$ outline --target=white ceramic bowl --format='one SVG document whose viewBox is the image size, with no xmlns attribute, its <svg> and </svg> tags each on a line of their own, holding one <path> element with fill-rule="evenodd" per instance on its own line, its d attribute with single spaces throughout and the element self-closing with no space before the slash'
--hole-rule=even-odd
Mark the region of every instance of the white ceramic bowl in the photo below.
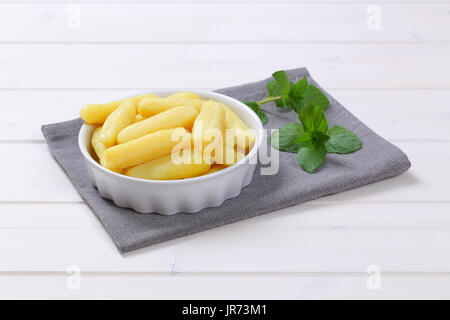
<svg viewBox="0 0 450 320">
<path fill-rule="evenodd" d="M 79 147 L 84 157 L 91 182 L 98 190 L 101 196 L 111 200 L 119 207 L 131 208 L 140 213 L 156 213 L 167 215 L 184 212 L 189 213 L 197 212 L 205 208 L 219 206 L 226 200 L 238 196 L 243 188 L 251 182 L 257 161 L 257 153 L 262 141 L 262 124 L 256 114 L 248 107 L 239 101 L 227 96 L 213 92 L 205 91 L 180 89 L 174 90 L 157 91 L 151 92 L 163 97 L 179 91 L 188 91 L 196 93 L 203 99 L 212 99 L 225 104 L 239 116 L 247 125 L 251 129 L 256 130 L 256 141 L 254 146 L 247 156 L 237 163 L 227 168 L 211 174 L 198 177 L 180 180 L 147 180 L 125 176 L 106 169 L 96 162 L 91 155 L 90 139 L 95 126 L 83 125 L 79 133 Z"/>
</svg>

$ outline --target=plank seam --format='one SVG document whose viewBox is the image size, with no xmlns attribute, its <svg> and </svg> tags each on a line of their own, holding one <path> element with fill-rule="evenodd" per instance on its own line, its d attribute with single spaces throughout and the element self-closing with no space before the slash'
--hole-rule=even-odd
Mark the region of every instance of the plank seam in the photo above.
<svg viewBox="0 0 450 320">
<path fill-rule="evenodd" d="M 0 4 L 14 4 L 18 3 L 23 4 L 69 4 L 73 3 L 88 4 L 106 4 L 104 3 L 113 4 L 164 4 L 168 3 L 173 4 L 230 4 L 230 3 L 235 4 L 295 4 L 297 3 L 306 4 L 358 4 L 371 3 L 371 1 L 364 1 L 364 2 L 353 0 L 355 1 L 323 1 L 299 0 L 285 1 L 281 0 L 279 1 L 273 0 L 269 1 L 257 0 L 237 1 L 233 2 L 225 1 L 197 0 L 185 1 L 167 0 L 169 1 L 136 0 L 126 1 L 122 0 L 116 1 L 86 0 L 67 0 L 53 1 L 47 0 L 35 1 L 31 0 L 5 1 L 0 0 Z M 387 1 L 377 1 L 384 4 L 436 4 L 449 3 L 450 1 L 443 0 L 439 1 Z"/>
<path fill-rule="evenodd" d="M 81 276 L 135 276 L 140 277 L 144 276 L 161 277 L 217 277 L 221 276 L 226 277 L 283 277 L 304 276 L 308 277 L 313 276 L 325 277 L 348 276 L 358 277 L 363 276 L 367 277 L 369 275 L 365 272 L 345 271 L 312 271 L 292 272 L 274 271 L 270 272 L 258 271 L 249 271 L 245 272 L 241 271 L 212 272 L 206 271 L 185 271 L 173 273 L 169 271 L 163 272 L 123 271 L 81 271 Z M 34 271 L 18 270 L 16 271 L 0 271 L 0 277 L 21 276 L 69 276 L 65 271 Z M 382 271 L 382 276 L 403 276 L 407 277 L 414 276 L 450 276 L 450 271 Z"/>
<path fill-rule="evenodd" d="M 248 44 L 250 45 L 255 44 L 345 44 L 358 45 L 377 44 L 382 45 L 386 44 L 393 45 L 411 45 L 442 44 L 450 44 L 450 40 L 418 40 L 410 41 L 406 40 L 404 41 L 400 40 L 390 41 L 383 40 L 363 41 L 348 41 L 344 40 L 340 41 L 324 40 L 320 40 L 316 41 L 312 40 L 284 41 L 258 41 L 240 40 L 218 41 L 139 41 L 60 41 L 0 41 L 0 45 L 138 45 L 142 44 L 153 45 L 184 45 L 188 44 L 195 45 L 209 45 Z"/>
<path fill-rule="evenodd" d="M 364 204 L 446 204 L 450 203 L 450 200 L 378 200 L 380 201 L 370 200 L 365 201 L 363 200 L 323 200 L 319 198 L 315 200 L 302 203 L 297 205 L 325 206 L 334 205 Z M 29 201 L 25 200 L 21 201 L 17 200 L 16 201 L 0 200 L 0 205 L 66 205 L 72 204 L 77 205 L 87 205 L 84 201 L 80 200 L 74 200 L 48 201 L 39 201 L 31 200 Z M 284 208 L 276 211 L 280 211 L 288 208 Z"/>
<path fill-rule="evenodd" d="M 143 91 L 158 90 L 167 89 L 167 87 L 161 88 L 139 87 L 128 87 L 104 88 L 106 87 L 88 88 L 81 87 L 79 88 L 67 88 L 63 87 L 57 88 L 51 88 L 27 87 L 21 88 L 13 87 L 9 88 L 5 87 L 0 87 L 0 91 L 139 91 L 139 90 Z M 384 91 L 382 90 L 391 91 L 446 91 L 450 90 L 450 87 L 323 87 L 324 90 L 351 90 Z M 217 88 L 192 87 L 191 89 L 206 90 L 216 90 Z"/>
<path fill-rule="evenodd" d="M 407 138 L 395 139 L 397 138 L 392 139 L 386 138 L 390 141 L 395 142 L 408 142 L 406 143 L 415 142 L 431 142 L 446 143 L 450 142 L 450 138 L 436 139 L 405 139 Z M 6 139 L 4 140 L 0 140 L 0 144 L 46 144 L 46 141 L 43 139 L 28 140 L 26 139 L 24 140 Z"/>
</svg>

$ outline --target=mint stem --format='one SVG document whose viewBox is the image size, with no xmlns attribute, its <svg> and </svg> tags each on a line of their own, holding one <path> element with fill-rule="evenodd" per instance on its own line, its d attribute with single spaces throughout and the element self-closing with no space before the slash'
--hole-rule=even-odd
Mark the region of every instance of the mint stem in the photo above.
<svg viewBox="0 0 450 320">
<path fill-rule="evenodd" d="M 271 102 L 278 100 L 279 100 L 283 97 L 281 96 L 277 96 L 273 97 L 268 97 L 258 102 L 256 102 L 260 105 Z"/>
</svg>

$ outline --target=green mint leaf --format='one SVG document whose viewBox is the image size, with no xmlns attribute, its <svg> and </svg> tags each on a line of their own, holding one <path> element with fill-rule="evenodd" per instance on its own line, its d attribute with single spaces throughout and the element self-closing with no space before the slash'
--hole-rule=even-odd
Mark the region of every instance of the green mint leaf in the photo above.
<svg viewBox="0 0 450 320">
<path fill-rule="evenodd" d="M 329 136 L 320 132 L 316 132 L 308 131 L 304 133 L 294 141 L 301 147 L 311 147 L 316 148 L 324 144 L 329 138 Z"/>
<path fill-rule="evenodd" d="M 305 130 L 305 131 L 318 132 L 326 134 L 328 130 L 328 124 L 323 112 L 320 108 L 314 105 L 309 104 L 303 107 L 299 115 L 299 118 Z"/>
<path fill-rule="evenodd" d="M 314 173 L 317 169 L 323 162 L 326 156 L 326 150 L 324 145 L 322 145 L 317 148 L 305 147 L 300 148 L 298 152 L 298 161 L 302 168 L 306 171 L 310 173 Z"/>
<path fill-rule="evenodd" d="M 266 85 L 267 90 L 269 94 L 269 97 L 281 96 L 283 98 L 279 101 L 275 101 L 277 107 L 285 108 L 289 107 L 289 92 L 291 88 L 292 84 L 289 79 L 285 71 L 278 71 L 272 74 L 274 80 L 270 82 Z"/>
<path fill-rule="evenodd" d="M 314 140 L 314 136 L 312 132 L 308 131 L 307 131 L 297 138 L 296 138 L 294 142 L 300 147 L 310 147 L 314 148 L 315 146 Z"/>
<path fill-rule="evenodd" d="M 303 106 L 304 102 L 304 97 L 306 94 L 308 84 L 307 81 L 306 76 L 305 76 L 295 84 L 292 86 L 289 92 L 289 102 L 297 113 L 300 112 Z"/>
<path fill-rule="evenodd" d="M 285 71 L 278 71 L 274 73 L 273 72 L 272 76 L 279 85 L 282 92 L 288 93 L 292 85 Z"/>
<path fill-rule="evenodd" d="M 281 94 L 281 89 L 277 81 L 276 80 L 272 80 L 266 84 L 266 88 L 268 92 L 268 96 L 271 97 L 280 96 Z"/>
<path fill-rule="evenodd" d="M 282 96 L 282 92 L 280 87 L 277 81 L 275 80 L 273 80 L 268 83 L 267 83 L 266 87 L 269 95 L 269 97 L 273 97 Z M 286 108 L 290 107 L 286 104 L 284 102 L 281 98 L 280 100 L 278 100 L 274 101 L 277 107 L 282 108 Z"/>
<path fill-rule="evenodd" d="M 314 145 L 317 147 L 321 145 L 323 145 L 329 140 L 329 136 L 328 135 L 321 132 L 316 132 L 318 131 L 314 132 Z"/>
<path fill-rule="evenodd" d="M 303 106 L 305 106 L 309 104 L 311 104 L 318 107 L 319 108 L 323 111 L 324 111 L 328 108 L 329 104 L 329 100 L 321 90 L 313 85 L 309 84 L 306 89 L 306 93 L 303 100 Z"/>
<path fill-rule="evenodd" d="M 332 153 L 344 154 L 353 152 L 360 149 L 363 146 L 360 140 L 355 134 L 348 130 L 342 127 L 338 126 L 331 127 L 328 132 L 329 140 L 325 142 L 325 145 L 327 152 Z"/>
<path fill-rule="evenodd" d="M 301 125 L 297 123 L 292 123 L 278 129 L 272 134 L 271 139 L 271 144 L 277 149 L 281 151 L 297 153 L 300 147 L 295 141 L 299 137 L 303 134 L 304 131 Z"/>
<path fill-rule="evenodd" d="M 297 113 L 300 113 L 302 109 L 306 106 L 310 104 L 314 105 L 318 107 L 323 111 L 327 109 L 329 105 L 329 100 L 321 90 L 313 85 L 308 83 L 305 75 L 300 81 L 291 87 L 289 94 L 289 98 L 288 102 Z"/>
<path fill-rule="evenodd" d="M 261 109 L 259 104 L 256 102 L 245 101 L 243 103 L 250 107 L 258 116 L 263 124 L 266 124 L 267 122 L 267 117 L 263 110 Z"/>
</svg>

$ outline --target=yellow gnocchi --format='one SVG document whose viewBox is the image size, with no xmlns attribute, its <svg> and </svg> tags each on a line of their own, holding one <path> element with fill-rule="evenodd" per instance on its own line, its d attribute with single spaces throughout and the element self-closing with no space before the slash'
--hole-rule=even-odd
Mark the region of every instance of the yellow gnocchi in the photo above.
<svg viewBox="0 0 450 320">
<path fill-rule="evenodd" d="M 186 162 L 181 161 L 181 162 L 174 161 L 171 154 L 148 162 L 143 164 L 129 169 L 125 171 L 125 175 L 138 178 L 154 180 L 171 180 L 184 179 L 198 176 L 203 174 L 210 170 L 211 164 L 202 160 L 200 163 L 195 163 L 193 150 L 187 150 L 187 152 L 191 153 L 190 161 Z"/>
<path fill-rule="evenodd" d="M 190 136 L 191 134 L 183 128 L 173 128 L 171 129 L 165 129 L 152 133 L 131 141 L 108 148 L 103 154 L 104 166 L 108 168 L 122 169 L 142 164 L 149 161 L 153 160 L 171 153 L 173 149 L 181 144 L 181 148 L 188 147 L 191 140 Z M 186 141 L 183 146 L 184 139 Z M 186 135 L 187 139 L 184 138 Z"/>
<path fill-rule="evenodd" d="M 100 132 L 100 141 L 108 147 L 113 146 L 117 141 L 117 136 L 121 130 L 134 123 L 136 116 L 136 103 L 132 100 L 124 100 L 119 106 L 119 107 L 110 114 L 105 121 Z"/>
<path fill-rule="evenodd" d="M 188 106 L 193 107 L 200 111 L 203 105 L 203 101 L 199 99 L 187 98 L 177 96 L 179 97 L 155 98 L 151 97 L 147 97 L 141 100 L 139 104 L 139 113 L 145 117 L 149 117 L 176 107 L 183 106 Z"/>
<path fill-rule="evenodd" d="M 89 104 L 82 108 L 80 112 L 80 116 L 83 121 L 87 124 L 103 124 L 110 114 L 119 107 L 123 100 L 114 101 L 102 104 Z M 145 94 L 137 96 L 128 98 L 126 99 L 134 101 L 138 106 L 142 99 L 147 98 L 158 98 L 158 96 L 154 94 Z"/>
<path fill-rule="evenodd" d="M 255 141 L 255 137 L 244 122 L 225 104 L 212 100 L 205 100 L 195 93 L 189 92 L 178 92 L 163 98 L 153 94 L 146 94 L 101 104 L 89 104 L 82 108 L 80 115 L 86 124 L 97 125 L 91 136 L 91 144 L 94 156 L 102 166 L 112 171 L 136 178 L 154 180 L 174 180 L 191 178 L 206 175 L 225 169 L 242 159 L 251 149 Z"/>
<path fill-rule="evenodd" d="M 192 128 L 194 122 L 199 112 L 194 108 L 190 107 L 177 107 L 165 111 L 156 115 L 132 124 L 120 131 L 117 138 L 117 142 L 120 144 L 136 139 L 149 133 L 155 132 L 163 129 L 167 129 L 177 127 Z"/>
</svg>

